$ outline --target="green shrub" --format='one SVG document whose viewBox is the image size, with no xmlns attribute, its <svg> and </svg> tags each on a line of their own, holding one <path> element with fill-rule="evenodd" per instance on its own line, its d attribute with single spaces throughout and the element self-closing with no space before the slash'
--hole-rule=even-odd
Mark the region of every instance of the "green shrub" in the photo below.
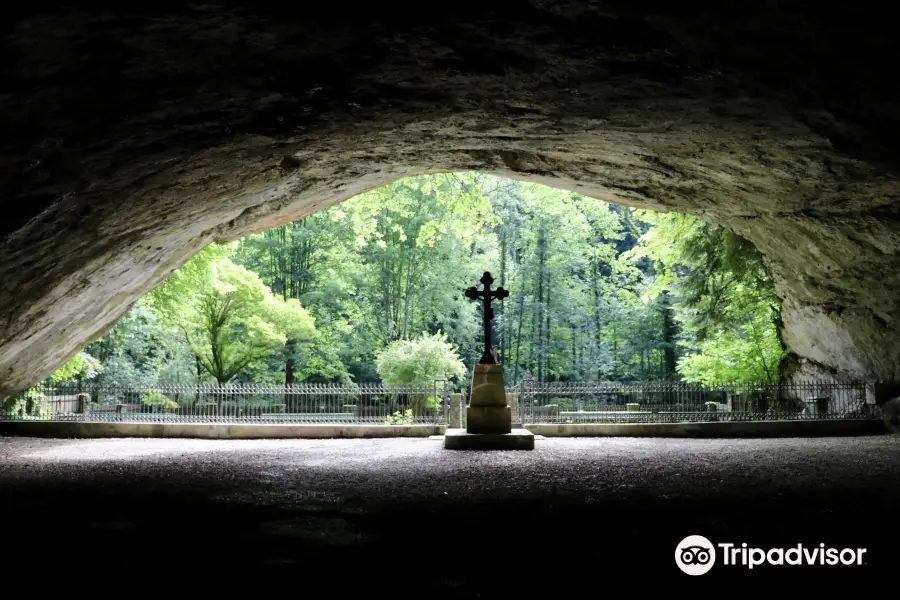
<svg viewBox="0 0 900 600">
<path fill-rule="evenodd" d="M 376 359 L 376 366 L 380 377 L 387 385 L 427 385 L 439 380 L 465 377 L 466 369 L 459 356 L 456 346 L 447 342 L 445 334 L 440 333 L 430 336 L 424 333 L 413 340 L 398 340 L 379 352 Z"/>
<path fill-rule="evenodd" d="M 550 399 L 547 403 L 547 405 L 557 405 L 560 411 L 571 411 L 574 407 L 574 402 L 572 398 L 559 397 L 555 397 Z"/>
<path fill-rule="evenodd" d="M 402 413 L 398 411 L 387 417 L 385 423 L 388 425 L 411 425 L 414 421 L 413 411 L 409 409 Z"/>
<path fill-rule="evenodd" d="M 422 394 L 408 394 L 408 400 L 409 406 L 415 416 L 423 416 L 427 414 L 433 414 L 441 409 L 443 404 L 442 398 L 438 396 Z"/>
<path fill-rule="evenodd" d="M 171 400 L 161 392 L 155 391 L 142 395 L 142 404 L 149 406 L 159 406 L 164 411 L 170 411 L 179 408 L 179 404 Z"/>
<path fill-rule="evenodd" d="M 50 417 L 50 408 L 43 393 L 36 389 L 32 388 L 19 393 L 8 398 L 0 408 L 0 412 L 7 418 L 20 419 L 45 419 Z"/>
</svg>

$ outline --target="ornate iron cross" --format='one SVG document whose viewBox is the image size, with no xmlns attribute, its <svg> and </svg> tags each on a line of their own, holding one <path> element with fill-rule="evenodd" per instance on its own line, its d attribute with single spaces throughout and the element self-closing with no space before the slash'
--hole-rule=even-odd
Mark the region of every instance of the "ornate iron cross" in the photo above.
<svg viewBox="0 0 900 600">
<path fill-rule="evenodd" d="M 501 300 L 509 296 L 509 292 L 502 287 L 492 290 L 490 286 L 495 281 L 489 272 L 485 272 L 480 280 L 484 287 L 483 291 L 479 292 L 475 286 L 469 288 L 465 290 L 465 295 L 469 298 L 475 300 L 480 300 L 483 302 L 484 340 L 484 352 L 478 364 L 497 364 L 491 352 L 491 322 L 493 318 L 493 310 L 491 307 L 491 302 L 494 298 Z"/>
</svg>

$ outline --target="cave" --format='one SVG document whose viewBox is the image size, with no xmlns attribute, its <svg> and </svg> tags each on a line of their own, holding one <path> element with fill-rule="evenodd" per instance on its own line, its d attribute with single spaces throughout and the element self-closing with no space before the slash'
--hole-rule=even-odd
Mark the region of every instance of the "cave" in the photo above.
<svg viewBox="0 0 900 600">
<path fill-rule="evenodd" d="M 440 171 L 474 170 L 551 185 L 623 205 L 689 213 L 727 227 L 754 243 L 764 254 L 783 304 L 782 338 L 805 368 L 847 377 L 892 381 L 900 376 L 900 254 L 898 183 L 897 38 L 890 21 L 861 3 L 766 2 L 757 4 L 507 0 L 496 3 L 455 2 L 414 10 L 384 2 L 350 8 L 333 3 L 256 2 L 203 4 L 101 3 L 90 9 L 20 4 L 3 23 L 0 161 L 0 320 L 0 395 L 34 384 L 112 326 L 137 300 L 209 243 L 228 241 L 296 219 L 406 175 Z"/>
</svg>

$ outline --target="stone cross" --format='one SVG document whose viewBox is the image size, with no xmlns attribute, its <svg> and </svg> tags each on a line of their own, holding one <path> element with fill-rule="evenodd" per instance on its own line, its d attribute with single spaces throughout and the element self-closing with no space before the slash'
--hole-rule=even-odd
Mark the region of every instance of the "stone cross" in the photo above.
<svg viewBox="0 0 900 600">
<path fill-rule="evenodd" d="M 483 291 L 479 292 L 475 286 L 469 288 L 465 290 L 465 295 L 471 299 L 483 301 L 484 343 L 484 352 L 480 360 L 479 364 L 498 364 L 491 352 L 491 322 L 493 318 L 493 311 L 491 307 L 491 302 L 494 298 L 501 300 L 509 296 L 509 292 L 501 287 L 492 291 L 490 287 L 494 280 L 489 272 L 485 272 L 480 280 L 484 287 Z"/>
</svg>

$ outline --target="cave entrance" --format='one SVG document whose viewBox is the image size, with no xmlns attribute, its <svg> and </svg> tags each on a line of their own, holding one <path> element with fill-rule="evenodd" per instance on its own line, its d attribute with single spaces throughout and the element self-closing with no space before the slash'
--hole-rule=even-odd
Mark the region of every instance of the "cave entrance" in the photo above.
<svg viewBox="0 0 900 600">
<path fill-rule="evenodd" d="M 43 384 L 45 389 L 18 403 L 20 413 L 83 414 L 89 405 L 110 415 L 133 412 L 197 417 L 303 415 L 303 419 L 334 421 L 374 418 L 389 422 L 440 421 L 466 398 L 468 378 L 483 346 L 480 310 L 461 293 L 487 270 L 511 295 L 495 309 L 492 338 L 522 418 L 572 419 L 596 412 L 636 412 L 641 405 L 694 413 L 727 403 L 731 411 L 765 413 L 786 402 L 781 392 L 760 392 L 758 385 L 781 385 L 781 363 L 787 354 L 778 333 L 779 301 L 760 253 L 752 244 L 726 229 L 684 214 L 661 213 L 605 202 L 575 192 L 477 172 L 465 171 L 411 176 L 374 189 L 306 217 L 227 243 L 209 245 L 141 300 L 107 334 L 87 346 Z M 803 396 L 820 397 L 815 390 L 804 390 Z M 366 413 L 362 404 L 380 406 Z"/>
</svg>

